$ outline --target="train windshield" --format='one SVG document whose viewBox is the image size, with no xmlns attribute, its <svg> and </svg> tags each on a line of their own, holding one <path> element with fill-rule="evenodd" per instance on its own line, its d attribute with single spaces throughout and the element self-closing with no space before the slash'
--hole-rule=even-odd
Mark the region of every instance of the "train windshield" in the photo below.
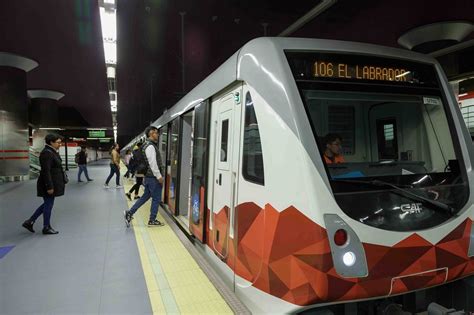
<svg viewBox="0 0 474 315">
<path fill-rule="evenodd" d="M 452 118 L 449 111 L 433 65 L 375 57 L 338 54 L 306 53 L 287 52 L 287 56 L 315 135 L 337 203 L 347 215 L 365 224 L 384 229 L 398 231 L 409 231 L 425 229 L 441 224 L 458 213 L 467 201 L 469 192 L 457 139 L 453 135 Z"/>
</svg>

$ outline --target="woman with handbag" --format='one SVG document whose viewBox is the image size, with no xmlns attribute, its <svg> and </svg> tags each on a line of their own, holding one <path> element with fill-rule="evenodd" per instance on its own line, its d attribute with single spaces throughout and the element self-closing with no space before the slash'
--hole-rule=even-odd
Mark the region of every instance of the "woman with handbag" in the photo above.
<svg viewBox="0 0 474 315">
<path fill-rule="evenodd" d="M 51 227 L 50 222 L 51 214 L 54 203 L 55 197 L 64 195 L 65 189 L 65 185 L 68 181 L 67 176 L 62 167 L 62 161 L 58 152 L 62 141 L 60 136 L 56 134 L 48 134 L 45 138 L 45 146 L 39 157 L 41 169 L 39 177 L 37 181 L 37 195 L 43 198 L 43 204 L 38 207 L 31 217 L 22 224 L 22 226 L 31 232 L 34 233 L 33 225 L 39 216 L 43 215 L 43 234 L 58 234 L 58 232 Z"/>
</svg>

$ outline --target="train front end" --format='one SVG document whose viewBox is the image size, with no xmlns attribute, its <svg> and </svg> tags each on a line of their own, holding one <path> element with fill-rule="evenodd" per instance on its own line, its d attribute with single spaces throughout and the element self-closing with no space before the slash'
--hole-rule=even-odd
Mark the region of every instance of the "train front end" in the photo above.
<svg viewBox="0 0 474 315">
<path fill-rule="evenodd" d="M 315 187 L 314 197 L 319 213 L 313 228 L 322 239 L 314 242 L 311 253 L 307 252 L 305 270 L 307 285 L 304 291 L 294 293 L 294 303 L 301 305 L 359 300 L 391 296 L 440 285 L 474 273 L 474 229 L 470 179 L 472 175 L 469 144 L 465 127 L 445 78 L 436 62 L 430 59 L 420 60 L 350 52 L 316 52 L 284 51 L 298 90 L 321 158 L 315 168 L 326 181 L 327 189 Z M 322 202 L 324 191 L 331 195 L 329 204 Z"/>
</svg>

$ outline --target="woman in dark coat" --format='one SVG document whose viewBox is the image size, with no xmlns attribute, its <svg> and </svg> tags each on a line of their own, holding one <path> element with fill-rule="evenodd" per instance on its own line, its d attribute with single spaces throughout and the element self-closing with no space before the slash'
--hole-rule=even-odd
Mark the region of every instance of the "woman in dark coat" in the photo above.
<svg viewBox="0 0 474 315">
<path fill-rule="evenodd" d="M 29 219 L 24 222 L 22 226 L 31 232 L 34 233 L 33 225 L 38 217 L 43 215 L 43 234 L 57 234 L 59 233 L 50 226 L 50 219 L 55 197 L 64 195 L 65 190 L 66 176 L 62 167 L 62 161 L 58 152 L 59 148 L 61 145 L 61 137 L 56 134 L 48 134 L 45 138 L 46 145 L 39 157 L 41 167 L 41 171 L 37 183 L 37 195 L 43 198 L 44 202 L 33 214 Z"/>
</svg>

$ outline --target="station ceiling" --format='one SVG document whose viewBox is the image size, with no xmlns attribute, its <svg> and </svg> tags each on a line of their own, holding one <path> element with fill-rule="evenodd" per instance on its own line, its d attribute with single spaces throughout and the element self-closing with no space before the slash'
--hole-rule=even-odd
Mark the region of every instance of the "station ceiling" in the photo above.
<svg viewBox="0 0 474 315">
<path fill-rule="evenodd" d="M 249 40 L 265 35 L 276 36 L 323 0 L 280 1 L 271 0 L 117 0 L 117 57 L 118 123 L 119 143 L 124 144 L 160 116 L 164 109 L 173 105 L 185 93 L 189 91 Z M 112 126 L 97 0 L 9 0 L 0 2 L 0 30 L 1 34 L 0 51 L 13 52 L 38 61 L 40 66 L 28 74 L 28 88 L 51 89 L 63 92 L 65 96 L 60 102 L 60 106 L 73 106 L 92 127 Z M 397 41 L 401 35 L 419 26 L 446 21 L 463 21 L 474 22 L 474 0 L 338 0 L 332 6 L 295 32 L 290 36 L 348 40 L 400 47 Z M 184 12 L 184 48 L 185 82 L 183 91 L 181 69 L 181 17 L 180 12 Z M 472 33 L 462 40 L 467 41 L 474 39 Z"/>
<path fill-rule="evenodd" d="M 60 91 L 66 95 L 58 103 L 64 109 L 59 112 L 74 116 L 81 115 L 91 127 L 112 127 L 112 121 L 106 77 L 98 4 L 97 0 L 2 0 L 0 4 L 0 51 L 17 54 L 37 61 L 39 66 L 27 74 L 27 81 L 28 89 L 43 89 Z M 84 121 L 73 117 L 66 117 L 68 121 Z"/>
</svg>

